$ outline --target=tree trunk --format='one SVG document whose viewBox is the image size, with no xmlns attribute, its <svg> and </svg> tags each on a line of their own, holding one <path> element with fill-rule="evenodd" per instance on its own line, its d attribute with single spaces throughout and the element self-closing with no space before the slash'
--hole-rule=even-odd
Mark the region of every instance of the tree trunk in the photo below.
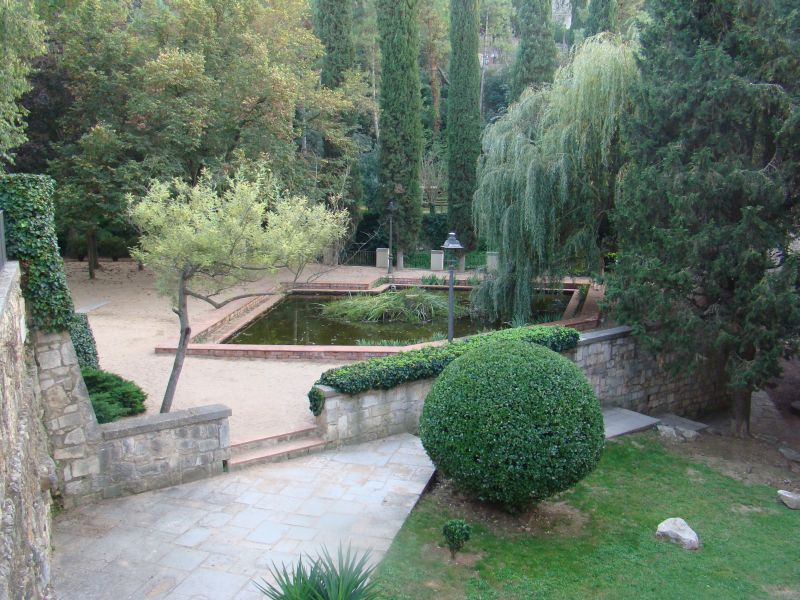
<svg viewBox="0 0 800 600">
<path fill-rule="evenodd" d="M 167 413 L 170 411 L 177 385 L 182 369 L 191 332 L 189 322 L 188 307 L 186 291 L 186 275 L 184 271 L 182 275 L 179 283 L 177 312 L 179 317 L 181 333 L 173 366 L 160 410 L 161 413 Z"/>
<path fill-rule="evenodd" d="M 373 45 L 371 56 L 371 77 L 372 97 L 375 108 L 373 111 L 373 126 L 374 126 L 376 142 L 380 142 L 380 133 L 379 114 L 377 92 L 376 61 L 376 51 Z"/>
<path fill-rule="evenodd" d="M 732 434 L 743 439 L 750 436 L 750 418 L 751 408 L 752 388 L 735 388 L 732 393 L 734 420 L 732 424 L 733 430 Z"/>
<path fill-rule="evenodd" d="M 86 236 L 89 273 L 89 277 L 91 280 L 95 279 L 95 271 L 100 268 L 98 256 L 98 252 L 96 232 L 94 231 L 89 231 Z"/>
<path fill-rule="evenodd" d="M 430 80 L 432 101 L 433 123 L 433 135 L 434 141 L 438 140 L 441 127 L 441 110 L 440 106 L 441 92 L 441 87 L 438 72 L 438 64 L 432 48 L 428 56 L 428 61 Z"/>
</svg>

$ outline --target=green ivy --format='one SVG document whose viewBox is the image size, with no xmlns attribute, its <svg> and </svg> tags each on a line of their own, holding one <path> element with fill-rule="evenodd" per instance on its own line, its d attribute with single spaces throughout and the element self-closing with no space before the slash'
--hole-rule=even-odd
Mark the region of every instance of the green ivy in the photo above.
<svg viewBox="0 0 800 600">
<path fill-rule="evenodd" d="M 310 406 L 310 410 L 314 416 L 319 416 L 324 408 L 325 396 L 317 387 L 313 387 L 308 393 L 308 397 Z"/>
<path fill-rule="evenodd" d="M 21 287 L 27 305 L 30 311 L 33 328 L 51 332 L 68 330 L 73 316 L 73 303 L 68 289 L 62 260 L 59 254 L 55 230 L 52 197 L 55 185 L 53 180 L 47 176 L 19 174 L 0 175 L 0 209 L 4 211 L 7 251 L 10 258 L 19 260 L 22 271 Z"/>
<path fill-rule="evenodd" d="M 86 314 L 79 314 L 75 313 L 70 321 L 69 330 L 70 336 L 78 359 L 78 363 L 81 368 L 90 367 L 96 369 L 100 368 L 95 340 Z"/>
<path fill-rule="evenodd" d="M 541 345 L 557 352 L 561 352 L 576 347 L 579 337 L 579 332 L 571 328 L 535 326 L 513 328 L 475 336 L 443 346 L 426 347 L 386 357 L 376 358 L 326 371 L 316 383 L 332 387 L 341 393 L 354 394 L 372 389 L 389 389 L 406 382 L 437 377 L 448 364 L 468 351 L 496 341 L 521 341 Z"/>
</svg>

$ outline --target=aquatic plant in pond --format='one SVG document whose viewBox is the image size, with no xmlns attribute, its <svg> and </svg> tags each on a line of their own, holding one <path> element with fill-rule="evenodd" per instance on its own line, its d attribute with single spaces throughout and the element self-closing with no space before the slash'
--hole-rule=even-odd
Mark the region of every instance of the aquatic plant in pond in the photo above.
<svg viewBox="0 0 800 600">
<path fill-rule="evenodd" d="M 345 298 L 325 304 L 322 308 L 322 315 L 329 318 L 347 322 L 392 322 L 421 323 L 433 321 L 434 319 L 446 317 L 448 313 L 448 299 L 445 295 L 417 288 L 412 288 L 407 290 L 391 291 L 375 295 L 358 295 Z M 467 310 L 461 302 L 455 305 L 456 319 L 467 315 Z"/>
</svg>

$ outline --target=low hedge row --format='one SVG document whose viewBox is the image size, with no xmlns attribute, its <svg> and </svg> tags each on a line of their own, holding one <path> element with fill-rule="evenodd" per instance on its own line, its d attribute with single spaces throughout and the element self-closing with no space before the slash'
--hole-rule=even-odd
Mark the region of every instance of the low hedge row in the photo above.
<svg viewBox="0 0 800 600">
<path fill-rule="evenodd" d="M 52 200 L 55 182 L 47 176 L 19 174 L 0 175 L 0 208 L 4 211 L 8 256 L 19 261 L 22 269 L 21 288 L 31 315 L 33 328 L 51 332 L 68 330 L 73 313 L 73 303 L 68 289 L 62 260 L 59 253 L 54 223 L 54 210 Z"/>
<path fill-rule="evenodd" d="M 326 371 L 316 383 L 332 387 L 341 393 L 354 394 L 371 389 L 389 389 L 406 382 L 435 377 L 452 361 L 467 352 L 493 342 L 504 341 L 521 341 L 541 345 L 557 352 L 565 351 L 576 346 L 579 338 L 579 332 L 571 328 L 535 326 L 506 329 L 486 334 L 478 335 L 442 346 L 427 347 L 386 357 L 377 358 Z"/>
</svg>

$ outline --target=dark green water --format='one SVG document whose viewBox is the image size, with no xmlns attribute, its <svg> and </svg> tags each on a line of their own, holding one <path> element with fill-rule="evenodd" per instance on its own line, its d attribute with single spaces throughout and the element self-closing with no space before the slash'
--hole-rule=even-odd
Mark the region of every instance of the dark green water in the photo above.
<svg viewBox="0 0 800 600">
<path fill-rule="evenodd" d="M 437 336 L 447 337 L 447 318 L 421 324 L 397 323 L 350 323 L 324 318 L 321 314 L 320 304 L 337 299 L 333 296 L 306 296 L 292 295 L 284 299 L 263 315 L 228 339 L 225 343 L 239 344 L 292 345 L 356 345 L 358 340 L 367 340 L 377 345 L 383 340 L 396 340 L 407 344 Z M 464 318 L 455 320 L 455 336 L 460 337 L 498 328 L 494 324 L 479 319 Z M 468 303 L 468 294 L 457 294 L 459 302 Z"/>
</svg>

